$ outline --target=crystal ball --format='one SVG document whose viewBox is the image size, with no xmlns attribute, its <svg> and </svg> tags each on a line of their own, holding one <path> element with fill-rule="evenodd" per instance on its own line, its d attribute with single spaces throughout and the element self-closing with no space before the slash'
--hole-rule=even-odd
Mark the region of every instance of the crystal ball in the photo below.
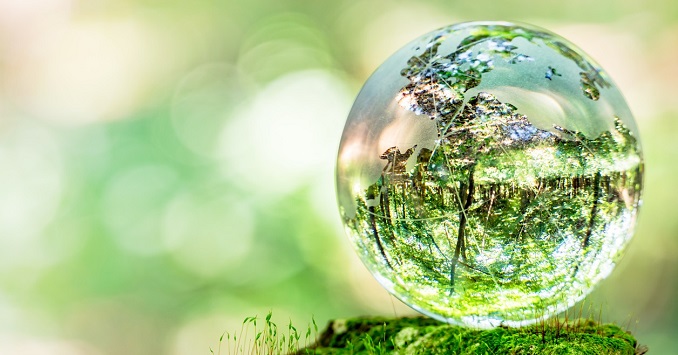
<svg viewBox="0 0 678 355">
<path fill-rule="evenodd" d="M 633 234 L 642 190 L 643 161 L 636 123 L 621 93 L 605 71 L 581 49 L 554 33 L 528 25 L 503 22 L 471 22 L 449 26 L 421 36 L 391 55 L 367 80 L 350 111 L 340 143 L 336 172 L 339 209 L 347 234 L 366 267 L 387 290 L 415 310 L 444 322 L 478 328 L 528 325 L 563 311 L 584 297 L 614 269 Z"/>
</svg>

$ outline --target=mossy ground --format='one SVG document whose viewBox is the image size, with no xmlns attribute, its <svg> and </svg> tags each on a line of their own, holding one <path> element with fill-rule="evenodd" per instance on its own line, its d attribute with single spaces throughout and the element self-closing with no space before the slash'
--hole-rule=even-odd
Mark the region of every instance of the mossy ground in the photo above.
<svg viewBox="0 0 678 355">
<path fill-rule="evenodd" d="M 551 355 L 580 354 L 603 355 L 638 355 L 647 353 L 645 346 L 640 346 L 630 333 L 613 324 L 601 324 L 592 320 L 561 321 L 555 320 L 546 321 L 529 327 L 519 328 L 509 328 L 503 327 L 487 330 L 472 329 L 444 324 L 432 319 L 420 317 L 410 318 L 388 318 L 370 317 L 331 321 L 313 346 L 300 350 L 297 354 L 472 354 L 534 354 Z"/>
</svg>

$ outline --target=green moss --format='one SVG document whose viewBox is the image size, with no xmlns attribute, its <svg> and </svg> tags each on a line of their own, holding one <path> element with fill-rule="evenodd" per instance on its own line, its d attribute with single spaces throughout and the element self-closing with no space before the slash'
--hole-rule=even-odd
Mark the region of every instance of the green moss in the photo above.
<svg viewBox="0 0 678 355">
<path fill-rule="evenodd" d="M 600 324 L 592 320 L 564 321 L 553 320 L 523 328 L 509 328 L 503 327 L 487 330 L 479 330 L 449 325 L 427 318 L 376 318 L 372 317 L 331 321 L 314 346 L 300 350 L 298 354 L 475 354 L 517 354 L 566 355 L 572 354 L 611 355 L 627 355 L 644 354 L 647 350 L 638 344 L 632 335 L 614 324 Z"/>
</svg>

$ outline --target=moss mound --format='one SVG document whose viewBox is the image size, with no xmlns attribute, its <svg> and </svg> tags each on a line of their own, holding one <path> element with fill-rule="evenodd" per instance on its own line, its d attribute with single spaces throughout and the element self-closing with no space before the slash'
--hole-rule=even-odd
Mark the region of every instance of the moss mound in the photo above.
<svg viewBox="0 0 678 355">
<path fill-rule="evenodd" d="M 639 345 L 632 335 L 613 324 L 603 324 L 590 320 L 563 321 L 553 320 L 523 328 L 509 328 L 503 327 L 487 330 L 472 329 L 445 324 L 429 318 L 420 317 L 410 318 L 388 318 L 370 317 L 368 318 L 355 318 L 331 321 L 313 346 L 300 350 L 298 354 L 461 354 L 465 355 L 502 354 L 530 354 L 551 355 L 580 354 L 603 355 L 638 355 L 647 353 L 647 349 Z"/>
</svg>

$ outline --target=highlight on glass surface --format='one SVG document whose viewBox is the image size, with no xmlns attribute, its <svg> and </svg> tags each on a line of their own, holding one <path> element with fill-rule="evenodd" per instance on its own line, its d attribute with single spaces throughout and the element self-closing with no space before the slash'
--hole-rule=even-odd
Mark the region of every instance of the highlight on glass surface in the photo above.
<svg viewBox="0 0 678 355">
<path fill-rule="evenodd" d="M 584 298 L 615 266 L 632 236 L 642 191 L 643 161 L 636 125 L 622 94 L 601 67 L 577 47 L 556 34 L 532 26 L 502 22 L 469 22 L 446 27 L 419 37 L 388 58 L 367 81 L 356 99 L 345 126 L 337 160 L 337 189 L 340 212 L 348 235 L 364 264 L 388 291 L 416 310 L 445 322 L 473 327 L 520 326 L 554 315 Z"/>
</svg>

